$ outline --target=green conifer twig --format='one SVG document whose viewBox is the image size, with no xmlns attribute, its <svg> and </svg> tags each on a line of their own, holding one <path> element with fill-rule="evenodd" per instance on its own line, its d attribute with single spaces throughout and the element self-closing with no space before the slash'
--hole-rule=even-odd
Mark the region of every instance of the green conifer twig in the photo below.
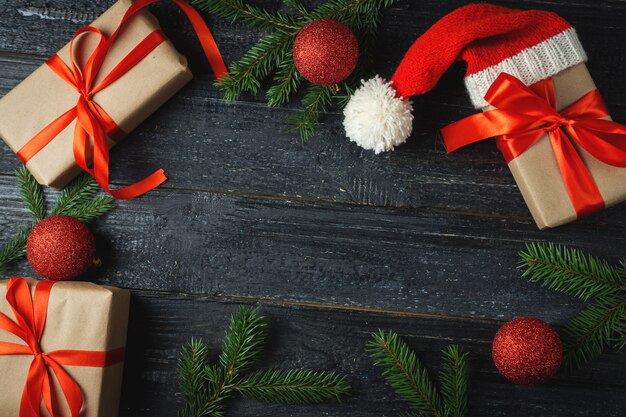
<svg viewBox="0 0 626 417">
<path fill-rule="evenodd" d="M 30 172 L 25 166 L 21 166 L 16 172 L 16 180 L 20 190 L 20 193 L 24 202 L 34 216 L 36 221 L 43 219 L 45 215 L 45 202 L 41 185 L 36 180 Z"/>
<path fill-rule="evenodd" d="M 469 374 L 467 362 L 469 354 L 461 352 L 458 346 L 454 345 L 450 346 L 442 352 L 443 358 L 439 381 L 441 395 L 430 378 L 427 371 L 417 358 L 415 352 L 393 331 L 385 332 L 381 330 L 371 335 L 371 340 L 367 343 L 367 348 L 376 365 L 384 368 L 383 374 L 391 386 L 401 398 L 407 402 L 412 411 L 399 416 L 410 417 L 464 417 L 467 407 L 467 386 Z"/>
<path fill-rule="evenodd" d="M 237 314 L 232 316 L 220 356 L 219 365 L 208 364 L 206 345 L 197 339 L 192 339 L 188 345 L 184 347 L 179 358 L 178 369 L 181 393 L 185 402 L 183 409 L 178 413 L 178 417 L 220 417 L 226 414 L 225 402 L 233 393 L 237 392 L 248 398 L 281 403 L 315 403 L 330 399 L 339 400 L 340 396 L 346 394 L 350 388 L 346 378 L 333 373 L 308 371 L 303 369 L 258 371 L 244 374 L 247 369 L 259 360 L 266 340 L 266 322 L 254 309 L 242 306 Z"/>
<path fill-rule="evenodd" d="M 539 282 L 544 286 L 579 298 L 590 303 L 573 319 L 568 323 L 563 331 L 564 359 L 565 365 L 569 367 L 581 366 L 608 348 L 618 351 L 624 348 L 626 335 L 626 271 L 623 259 L 618 267 L 578 250 L 558 245 L 541 243 L 531 243 L 526 245 L 526 249 L 520 252 L 520 268 L 524 269 L 523 276 L 527 277 L 533 282 Z"/>
</svg>

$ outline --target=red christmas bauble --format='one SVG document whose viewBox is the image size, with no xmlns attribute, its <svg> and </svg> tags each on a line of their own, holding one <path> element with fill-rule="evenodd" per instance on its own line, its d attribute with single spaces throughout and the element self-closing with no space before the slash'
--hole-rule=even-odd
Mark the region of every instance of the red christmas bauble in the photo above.
<svg viewBox="0 0 626 417">
<path fill-rule="evenodd" d="M 493 341 L 492 350 L 492 356 L 495 366 L 502 375 L 513 383 L 527 385 L 541 384 L 551 378 L 558 370 L 561 364 L 562 356 L 562 345 L 558 334 L 553 327 L 541 320 L 530 317 L 517 317 L 507 322 L 498 330 Z"/>
<path fill-rule="evenodd" d="M 308 81 L 315 84 L 324 85 L 336 84 L 346 79 L 352 72 L 356 66 L 359 54 L 358 43 L 354 34 L 347 26 L 334 19 L 318 19 L 304 26 L 297 35 L 293 46 L 293 54 L 295 66 L 302 76 Z"/>
<path fill-rule="evenodd" d="M 26 247 L 26 256 L 33 269 L 42 277 L 52 280 L 68 280 L 83 274 L 93 263 L 95 256 L 95 239 L 89 228 L 77 218 L 61 215 L 56 215 L 42 220 L 33 228 L 27 240 Z"/>
</svg>

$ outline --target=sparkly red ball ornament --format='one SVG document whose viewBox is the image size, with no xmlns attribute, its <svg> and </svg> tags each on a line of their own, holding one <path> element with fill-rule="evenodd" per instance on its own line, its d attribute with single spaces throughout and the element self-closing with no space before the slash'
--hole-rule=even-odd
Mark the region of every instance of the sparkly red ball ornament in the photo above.
<svg viewBox="0 0 626 417">
<path fill-rule="evenodd" d="M 33 269 L 42 277 L 52 280 L 68 280 L 83 274 L 93 264 L 95 256 L 95 239 L 89 228 L 77 218 L 61 215 L 56 215 L 41 220 L 32 230 L 27 240 L 26 247 L 26 256 Z"/>
<path fill-rule="evenodd" d="M 322 85 L 331 85 L 339 83 L 347 78 L 352 72 L 356 66 L 359 54 L 358 43 L 354 34 L 347 26 L 334 19 L 318 19 L 304 26 L 297 35 L 293 46 L 293 55 L 296 68 L 305 79 L 312 83 Z"/>
<path fill-rule="evenodd" d="M 517 317 L 504 324 L 498 331 L 495 336 L 492 347 L 492 355 L 495 366 L 502 375 L 513 383 L 527 385 L 541 384 L 551 378 L 559 369 L 562 358 L 562 345 L 559 336 L 552 326 L 541 320 L 530 317 Z"/>
</svg>

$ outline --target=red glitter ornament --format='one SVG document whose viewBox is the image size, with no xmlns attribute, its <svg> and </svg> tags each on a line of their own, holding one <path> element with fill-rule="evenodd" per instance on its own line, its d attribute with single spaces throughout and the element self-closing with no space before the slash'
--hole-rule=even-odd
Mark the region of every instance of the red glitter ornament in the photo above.
<svg viewBox="0 0 626 417">
<path fill-rule="evenodd" d="M 293 46 L 293 55 L 296 68 L 305 79 L 312 83 L 322 85 L 333 85 L 345 80 L 352 72 L 356 66 L 359 54 L 358 43 L 354 34 L 347 26 L 334 19 L 318 19 L 304 26 L 297 35 Z"/>
<path fill-rule="evenodd" d="M 95 239 L 89 228 L 77 218 L 61 215 L 56 215 L 42 220 L 33 228 L 27 240 L 26 247 L 26 256 L 33 269 L 42 277 L 52 280 L 68 280 L 83 274 L 93 264 L 95 256 Z"/>
<path fill-rule="evenodd" d="M 551 378 L 559 369 L 562 358 L 562 345 L 559 336 L 552 326 L 541 320 L 530 317 L 517 317 L 504 324 L 498 331 L 495 336 L 492 347 L 492 356 L 495 366 L 502 375 L 513 383 L 527 385 L 541 384 Z"/>
</svg>

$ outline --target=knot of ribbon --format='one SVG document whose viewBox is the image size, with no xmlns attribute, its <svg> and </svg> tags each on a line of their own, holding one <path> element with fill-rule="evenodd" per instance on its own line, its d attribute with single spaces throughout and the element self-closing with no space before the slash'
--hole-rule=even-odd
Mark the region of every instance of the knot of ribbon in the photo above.
<svg viewBox="0 0 626 417">
<path fill-rule="evenodd" d="M 498 76 L 485 95 L 485 100 L 497 109 L 473 115 L 443 128 L 441 132 L 448 153 L 472 143 L 495 136 L 497 145 L 508 163 L 523 153 L 546 134 L 549 138 L 558 166 L 570 199 L 579 218 L 605 207 L 605 202 L 593 178 L 574 143 L 601 162 L 616 167 L 626 167 L 626 126 L 602 118 L 610 115 L 597 89 L 592 90 L 561 111 L 557 111 L 553 82 L 550 77 L 528 87 L 511 75 L 503 73 Z"/>
<path fill-rule="evenodd" d="M 108 351 L 66 350 L 43 351 L 40 344 L 45 325 L 51 289 L 55 282 L 46 280 L 37 282 L 32 298 L 29 285 L 24 278 L 11 278 L 6 284 L 6 298 L 15 318 L 15 322 L 6 315 L 0 312 L 0 329 L 11 333 L 24 341 L 25 345 L 7 342 L 0 342 L 0 355 L 32 355 L 33 359 L 29 368 L 21 400 L 19 417 L 39 417 L 42 399 L 50 417 L 60 417 L 57 401 L 52 389 L 51 380 L 51 372 L 56 377 L 67 402 L 72 417 L 78 417 L 83 404 L 83 397 L 79 386 L 65 370 L 63 366 L 105 367 L 122 362 L 124 358 L 124 347 Z"/>
<path fill-rule="evenodd" d="M 120 78 L 168 38 L 159 30 L 153 31 L 132 50 L 96 85 L 93 85 L 109 50 L 116 39 L 135 13 L 158 0 L 138 0 L 129 7 L 116 30 L 107 38 L 100 30 L 92 26 L 85 26 L 76 32 L 70 43 L 70 63 L 69 67 L 56 53 L 46 63 L 56 74 L 79 94 L 77 104 L 50 123 L 26 143 L 17 153 L 21 161 L 25 164 L 76 119 L 73 143 L 73 152 L 76 163 L 84 170 L 94 176 L 100 186 L 116 199 L 131 199 L 149 191 L 166 181 L 166 176 L 161 168 L 141 181 L 117 190 L 111 190 L 109 186 L 109 147 L 107 137 L 116 142 L 126 134 L 94 99 L 96 94 Z M 210 31 L 200 15 L 193 7 L 181 0 L 172 1 L 186 14 L 200 41 L 202 47 L 216 77 L 220 78 L 227 75 L 227 70 L 216 43 Z M 76 48 L 80 35 L 94 33 L 99 39 L 96 46 L 85 62 L 79 62 L 75 57 Z M 88 166 L 89 161 L 93 161 L 93 169 Z"/>
</svg>

